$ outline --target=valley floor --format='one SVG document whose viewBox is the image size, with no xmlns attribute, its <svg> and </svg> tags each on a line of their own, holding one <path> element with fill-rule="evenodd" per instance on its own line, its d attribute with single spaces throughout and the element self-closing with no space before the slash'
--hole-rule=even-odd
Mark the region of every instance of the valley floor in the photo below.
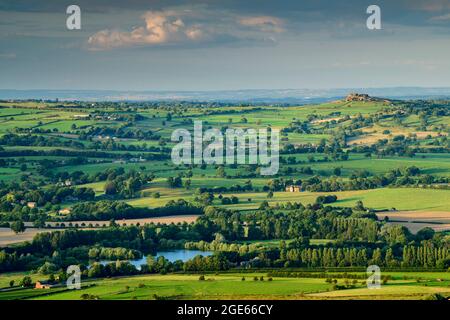
<svg viewBox="0 0 450 320">
<path fill-rule="evenodd" d="M 389 272 L 382 275 L 390 275 L 391 279 L 379 289 L 368 289 L 364 279 L 357 281 L 355 288 L 349 289 L 333 290 L 333 285 L 328 283 L 322 278 L 286 278 L 274 277 L 270 282 L 267 274 L 255 273 L 206 274 L 203 281 L 199 280 L 199 275 L 172 274 L 168 275 L 150 275 L 96 280 L 83 283 L 84 289 L 78 290 L 67 290 L 63 288 L 41 289 L 19 289 L 11 291 L 0 290 L 0 299 L 74 300 L 82 299 L 82 295 L 88 294 L 97 299 L 106 300 L 125 300 L 134 299 L 143 300 L 166 299 L 209 299 L 213 300 L 228 299 L 372 299 L 423 299 L 432 294 L 438 293 L 444 295 L 450 295 L 450 273 L 442 272 Z M 338 285 L 344 285 L 346 279 L 338 279 Z M 0 279 L 0 283 L 5 284 L 1 279 L 9 276 L 4 274 Z M 260 281 L 260 276 L 264 276 L 264 281 Z M 258 281 L 254 281 L 254 277 L 258 277 Z"/>
</svg>

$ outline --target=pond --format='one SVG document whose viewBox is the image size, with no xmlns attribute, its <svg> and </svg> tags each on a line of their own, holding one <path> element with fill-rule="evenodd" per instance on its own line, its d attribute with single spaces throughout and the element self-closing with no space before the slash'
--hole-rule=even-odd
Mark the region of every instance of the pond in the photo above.
<svg viewBox="0 0 450 320">
<path fill-rule="evenodd" d="M 178 261 L 176 260 L 181 260 L 184 262 L 193 258 L 198 255 L 201 255 L 205 257 L 213 254 L 212 251 L 188 250 L 184 249 L 176 249 L 178 250 L 165 251 L 161 251 L 157 253 L 154 257 L 156 259 L 161 256 L 165 257 L 165 258 L 171 262 Z M 140 266 L 147 263 L 147 256 L 144 256 L 140 259 L 132 260 L 127 260 L 139 270 Z M 101 260 L 100 263 L 104 265 L 116 261 L 105 260 Z"/>
</svg>

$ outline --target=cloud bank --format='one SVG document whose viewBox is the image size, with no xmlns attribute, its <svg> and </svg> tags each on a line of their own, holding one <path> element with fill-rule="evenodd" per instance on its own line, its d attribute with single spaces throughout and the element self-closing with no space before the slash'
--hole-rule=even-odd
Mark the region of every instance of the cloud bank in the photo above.
<svg viewBox="0 0 450 320">
<path fill-rule="evenodd" d="M 147 11 L 141 17 L 144 24 L 129 31 L 124 31 L 116 29 L 105 29 L 97 32 L 88 38 L 88 47 L 92 50 L 108 50 L 116 48 L 143 46 L 158 46 L 179 44 L 209 42 L 221 38 L 232 38 L 236 40 L 254 40 L 265 39 L 274 34 L 284 32 L 282 19 L 270 16 L 241 16 L 225 12 L 219 12 L 188 10 L 163 10 L 161 11 Z"/>
</svg>

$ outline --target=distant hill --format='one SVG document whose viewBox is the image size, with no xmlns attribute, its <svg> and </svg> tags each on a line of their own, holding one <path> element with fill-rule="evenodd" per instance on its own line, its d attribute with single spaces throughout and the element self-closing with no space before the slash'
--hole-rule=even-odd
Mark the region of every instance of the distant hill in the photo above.
<svg viewBox="0 0 450 320">
<path fill-rule="evenodd" d="M 214 102 L 249 103 L 257 103 L 303 104 L 320 103 L 333 100 L 345 99 L 349 92 L 358 92 L 358 96 L 351 97 L 354 99 L 365 99 L 364 95 L 375 97 L 383 97 L 387 99 L 445 99 L 450 98 L 450 88 L 394 87 L 390 88 L 353 88 L 331 89 L 297 89 L 247 90 L 212 91 L 143 91 L 121 90 L 18 90 L 0 89 L 0 99 L 36 99 L 70 101 L 74 100 L 93 101 L 191 101 Z"/>
</svg>

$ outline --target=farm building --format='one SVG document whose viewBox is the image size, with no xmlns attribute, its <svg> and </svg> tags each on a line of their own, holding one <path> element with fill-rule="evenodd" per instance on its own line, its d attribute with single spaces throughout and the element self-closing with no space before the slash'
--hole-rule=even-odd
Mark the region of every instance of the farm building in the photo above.
<svg viewBox="0 0 450 320">
<path fill-rule="evenodd" d="M 72 211 L 71 210 L 70 208 L 65 208 L 60 210 L 59 209 L 59 214 L 68 214 Z"/>
<path fill-rule="evenodd" d="M 35 208 L 36 206 L 36 202 L 28 202 L 27 205 L 27 207 L 31 208 Z"/>
<path fill-rule="evenodd" d="M 285 190 L 287 192 L 301 192 L 302 190 L 301 186 L 297 185 L 290 185 L 292 186 L 287 186 Z"/>
<path fill-rule="evenodd" d="M 50 283 L 47 281 L 37 281 L 35 285 L 35 289 L 49 289 L 55 286 L 55 285 Z"/>
</svg>

